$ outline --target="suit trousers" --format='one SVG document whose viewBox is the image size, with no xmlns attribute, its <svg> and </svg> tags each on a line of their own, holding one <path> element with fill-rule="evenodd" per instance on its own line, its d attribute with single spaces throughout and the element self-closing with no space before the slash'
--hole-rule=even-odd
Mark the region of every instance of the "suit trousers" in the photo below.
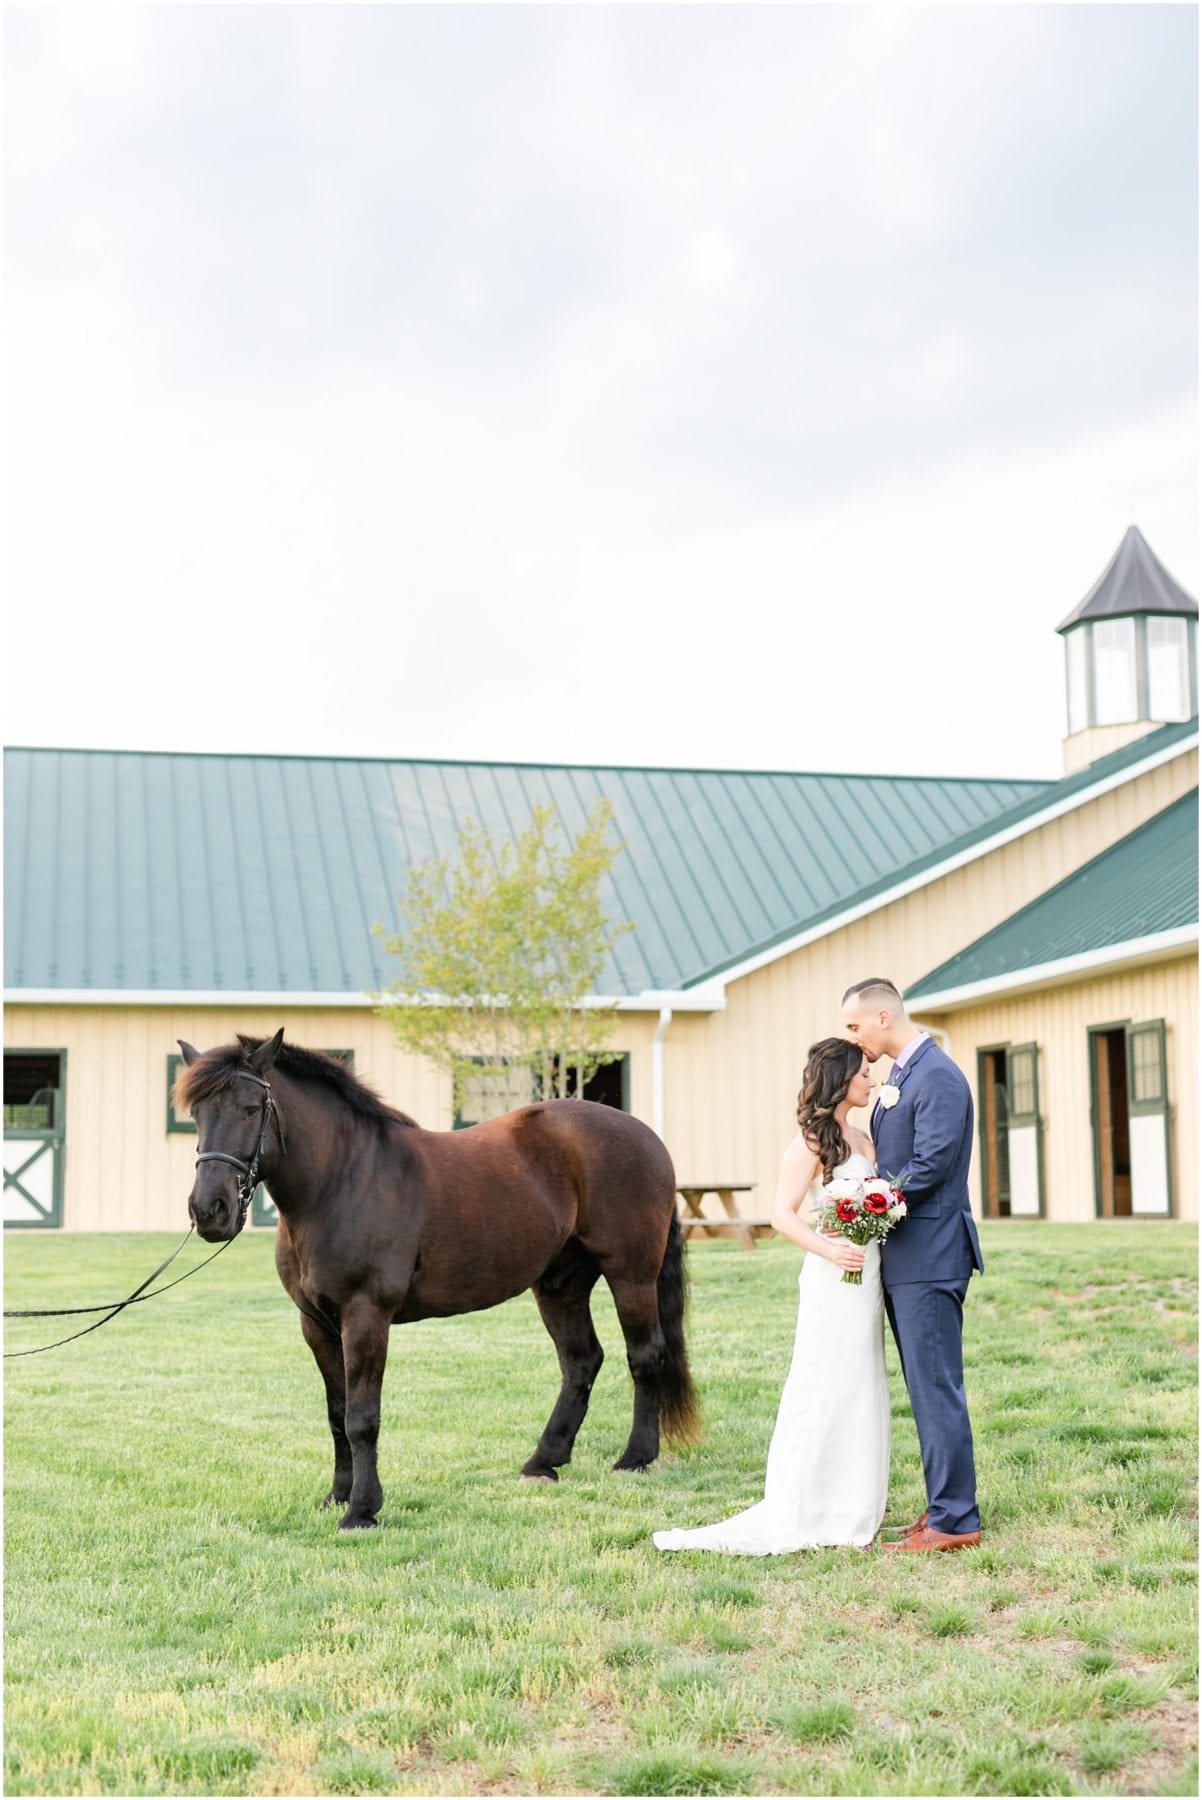
<svg viewBox="0 0 1202 1800">
<path fill-rule="evenodd" d="M 959 1534 L 979 1529 L 972 1436 L 963 1382 L 962 1331 L 963 1305 L 968 1279 L 950 1281 L 902 1283 L 884 1290 L 885 1306 L 898 1351 L 918 1434 L 928 1503 L 928 1524 L 936 1530 Z"/>
</svg>

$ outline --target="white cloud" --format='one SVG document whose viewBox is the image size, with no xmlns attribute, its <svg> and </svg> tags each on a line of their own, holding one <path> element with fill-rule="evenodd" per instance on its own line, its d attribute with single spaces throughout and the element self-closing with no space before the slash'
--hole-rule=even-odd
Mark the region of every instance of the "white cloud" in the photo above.
<svg viewBox="0 0 1202 1800">
<path fill-rule="evenodd" d="M 1178 579 L 1195 588 L 1193 76 L 1184 57 L 1195 28 L 1184 9 L 936 8 L 282 8 L 25 13 L 10 37 L 12 567 L 25 615 L 54 621 L 55 656 L 23 667 L 8 709 L 13 740 L 555 759 L 880 767 L 877 709 L 845 702 L 881 678 L 915 705 L 904 766 L 981 773 L 1054 773 L 1062 724 L 1058 621 L 1101 571 L 1132 513 Z"/>
</svg>

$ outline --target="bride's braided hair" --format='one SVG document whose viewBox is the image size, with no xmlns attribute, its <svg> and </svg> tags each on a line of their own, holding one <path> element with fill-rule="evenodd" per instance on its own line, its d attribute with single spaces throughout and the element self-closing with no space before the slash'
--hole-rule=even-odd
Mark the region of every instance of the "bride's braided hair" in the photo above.
<svg viewBox="0 0 1202 1800">
<path fill-rule="evenodd" d="M 797 1103 L 797 1121 L 807 1145 L 820 1155 L 824 1179 L 829 1180 L 835 1167 L 852 1152 L 834 1115 L 835 1110 L 846 1097 L 852 1080 L 862 1066 L 863 1052 L 859 1045 L 847 1039 L 834 1037 L 819 1041 L 810 1048 Z"/>
</svg>

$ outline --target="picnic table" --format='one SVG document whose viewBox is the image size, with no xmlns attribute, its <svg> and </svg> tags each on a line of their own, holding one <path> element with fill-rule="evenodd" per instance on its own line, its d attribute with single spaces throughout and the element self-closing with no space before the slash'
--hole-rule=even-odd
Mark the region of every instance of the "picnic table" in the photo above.
<svg viewBox="0 0 1202 1800">
<path fill-rule="evenodd" d="M 736 1235 L 747 1249 L 754 1249 L 756 1232 L 771 1231 L 771 1219 L 747 1217 L 740 1213 L 734 1195 L 754 1192 L 755 1183 L 709 1182 L 700 1184 L 680 1184 L 677 1189 L 684 1206 L 680 1214 L 681 1229 L 686 1233 L 700 1231 L 709 1236 Z M 702 1202 L 707 1193 L 716 1195 L 726 1216 L 722 1219 L 706 1216 L 702 1210 Z"/>
</svg>

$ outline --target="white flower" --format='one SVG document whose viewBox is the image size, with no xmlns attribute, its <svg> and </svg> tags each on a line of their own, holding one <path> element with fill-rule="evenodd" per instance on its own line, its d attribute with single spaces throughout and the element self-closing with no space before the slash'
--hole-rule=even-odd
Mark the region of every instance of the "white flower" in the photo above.
<svg viewBox="0 0 1202 1800">
<path fill-rule="evenodd" d="M 858 1180 L 845 1177 L 834 1179 L 828 1184 L 825 1191 L 828 1197 L 833 1201 L 844 1199 L 858 1199 L 862 1192 L 862 1183 Z"/>
<path fill-rule="evenodd" d="M 892 1083 L 886 1083 L 880 1087 L 877 1098 L 880 1105 L 883 1109 L 890 1109 L 897 1103 L 900 1097 L 900 1090 L 898 1086 Z"/>
<path fill-rule="evenodd" d="M 864 1190 L 865 1196 L 876 1195 L 892 1198 L 893 1188 L 888 1181 L 881 1179 L 869 1179 L 864 1184 Z"/>
<path fill-rule="evenodd" d="M 900 1219 L 905 1217 L 907 1213 L 907 1207 L 904 1200 L 900 1200 L 889 1207 L 887 1216 L 890 1221 L 895 1222 Z"/>
</svg>

